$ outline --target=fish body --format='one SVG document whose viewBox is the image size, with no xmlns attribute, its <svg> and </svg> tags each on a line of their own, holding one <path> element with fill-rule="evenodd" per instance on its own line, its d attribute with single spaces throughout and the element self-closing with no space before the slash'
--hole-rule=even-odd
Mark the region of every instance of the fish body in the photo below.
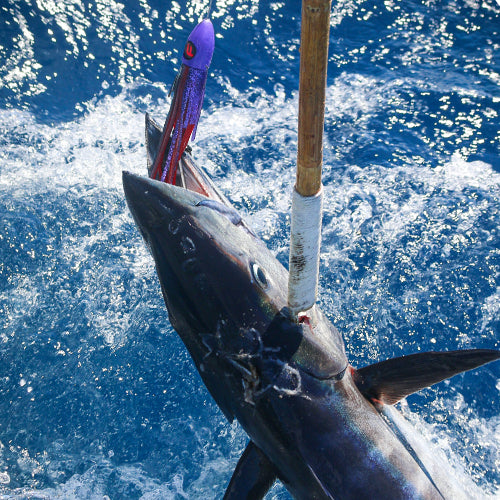
<svg viewBox="0 0 500 500">
<path fill-rule="evenodd" d="M 427 353 L 414 357 L 409 372 L 404 357 L 357 370 L 349 365 L 342 336 L 316 306 L 296 322 L 289 314 L 287 307 L 287 271 L 222 196 L 211 190 L 211 183 L 186 153 L 179 163 L 180 170 L 198 178 L 190 184 L 172 185 L 124 172 L 123 181 L 127 201 L 136 223 L 152 254 L 171 322 L 189 351 L 203 381 L 228 420 L 237 419 L 251 439 L 238 464 L 226 492 L 226 499 L 261 499 L 277 477 L 296 499 L 427 499 L 460 498 L 460 492 L 450 493 L 447 474 L 429 470 L 412 447 L 384 414 L 385 397 L 392 403 L 420 388 L 457 373 L 499 358 L 499 352 L 491 350 L 473 350 L 456 353 Z M 152 144 L 159 131 L 149 122 Z M 435 380 L 427 374 L 436 371 Z"/>
</svg>

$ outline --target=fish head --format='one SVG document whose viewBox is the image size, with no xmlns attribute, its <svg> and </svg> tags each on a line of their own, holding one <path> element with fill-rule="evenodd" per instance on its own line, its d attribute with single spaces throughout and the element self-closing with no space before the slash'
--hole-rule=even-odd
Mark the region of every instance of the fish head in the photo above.
<svg viewBox="0 0 500 500">
<path fill-rule="evenodd" d="M 218 201 L 180 187 L 124 172 L 123 181 L 127 201 L 136 223 L 155 261 L 158 274 L 173 326 L 179 332 L 187 330 L 200 333 L 215 332 L 224 324 L 228 328 L 263 330 L 286 304 L 286 271 L 261 241 L 247 228 L 236 210 Z"/>
<path fill-rule="evenodd" d="M 127 202 L 137 225 L 154 259 L 170 321 L 188 349 L 204 381 L 226 416 L 231 415 L 230 401 L 252 401 L 263 387 L 272 386 L 274 380 L 291 367 L 320 379 L 329 379 L 345 371 L 347 363 L 342 336 L 319 311 L 314 309 L 302 323 L 295 322 L 287 312 L 287 297 L 288 273 L 266 246 L 248 227 L 234 208 L 218 200 L 184 188 L 124 172 L 123 183 Z M 229 399 L 220 382 L 221 378 L 234 380 L 232 395 Z"/>
</svg>

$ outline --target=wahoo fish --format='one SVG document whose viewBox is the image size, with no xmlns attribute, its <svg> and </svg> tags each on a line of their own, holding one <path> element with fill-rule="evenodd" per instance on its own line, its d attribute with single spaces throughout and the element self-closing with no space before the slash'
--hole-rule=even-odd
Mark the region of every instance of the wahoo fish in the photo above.
<svg viewBox="0 0 500 500">
<path fill-rule="evenodd" d="M 430 468 L 392 416 L 397 410 L 391 406 L 414 392 L 455 375 L 500 358 L 500 351 L 487 349 L 418 353 L 359 368 L 349 365 L 342 336 L 316 305 L 295 320 L 287 309 L 288 273 L 185 150 L 179 158 L 175 183 L 123 172 L 123 183 L 126 199 L 136 224 L 152 254 L 171 324 L 184 342 L 206 386 L 229 422 L 237 419 L 249 437 L 249 443 L 238 463 L 226 491 L 225 499 L 262 499 L 275 480 L 280 480 L 295 499 L 430 499 L 459 498 L 460 492 L 453 492 L 449 477 L 438 468 Z M 148 165 L 155 165 L 164 130 L 146 115 Z"/>
</svg>

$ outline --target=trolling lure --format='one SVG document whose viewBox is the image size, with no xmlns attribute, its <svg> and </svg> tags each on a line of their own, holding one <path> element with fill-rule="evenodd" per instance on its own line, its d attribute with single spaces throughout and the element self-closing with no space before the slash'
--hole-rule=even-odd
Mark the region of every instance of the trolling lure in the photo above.
<svg viewBox="0 0 500 500">
<path fill-rule="evenodd" d="M 173 96 L 170 109 L 165 123 L 158 152 L 150 173 L 151 178 L 169 183 L 175 184 L 178 163 L 191 137 L 195 138 L 197 125 L 201 112 L 209 66 L 212 58 L 215 43 L 213 26 L 210 20 L 205 19 L 196 26 L 189 36 L 184 50 L 181 68 L 172 87 Z"/>
</svg>

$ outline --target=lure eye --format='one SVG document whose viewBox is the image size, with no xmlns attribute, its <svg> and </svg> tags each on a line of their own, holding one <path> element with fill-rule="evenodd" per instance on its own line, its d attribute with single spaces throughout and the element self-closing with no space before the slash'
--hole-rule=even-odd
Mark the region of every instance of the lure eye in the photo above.
<svg viewBox="0 0 500 500">
<path fill-rule="evenodd" d="M 184 56 L 185 59 L 189 60 L 193 59 L 196 54 L 196 48 L 194 44 L 190 41 L 188 41 L 185 47 Z"/>
<path fill-rule="evenodd" d="M 251 263 L 251 271 L 253 279 L 254 279 L 261 288 L 265 290 L 269 287 L 269 284 L 265 274 L 262 268 L 256 263 Z"/>
</svg>

